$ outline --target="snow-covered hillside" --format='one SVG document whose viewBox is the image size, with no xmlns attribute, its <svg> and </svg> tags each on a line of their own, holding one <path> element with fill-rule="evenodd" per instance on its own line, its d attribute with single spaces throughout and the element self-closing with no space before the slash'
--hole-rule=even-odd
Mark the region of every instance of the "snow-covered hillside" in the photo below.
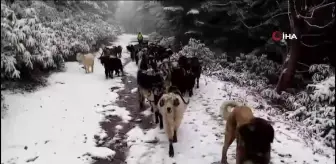
<svg viewBox="0 0 336 164">
<path fill-rule="evenodd" d="M 210 164 L 220 160 L 224 129 L 223 121 L 218 115 L 218 108 L 223 101 L 229 99 L 246 100 L 249 105 L 254 107 L 256 115 L 271 120 L 276 131 L 276 139 L 272 146 L 272 163 L 277 164 L 292 164 L 296 163 L 317 164 L 332 164 L 335 160 L 335 154 L 334 149 L 328 148 L 316 141 L 309 143 L 298 136 L 297 132 L 284 120 L 272 114 L 273 110 L 266 110 L 269 106 L 261 97 L 249 95 L 246 89 L 229 82 L 223 82 L 211 77 L 203 76 L 200 81 L 200 88 L 195 90 L 195 94 L 191 99 L 182 124 L 178 133 L 178 141 L 175 145 L 176 157 L 168 158 L 168 141 L 163 130 L 148 128 L 143 128 L 142 124 L 146 123 L 145 118 L 141 122 L 135 112 L 142 117 L 148 117 L 148 111 L 141 112 L 128 110 L 137 102 L 125 102 L 126 106 L 120 106 L 116 101 L 127 101 L 129 97 L 135 95 L 134 81 L 129 80 L 135 78 L 137 68 L 134 62 L 129 62 L 125 46 L 137 36 L 131 35 L 121 35 L 115 43 L 124 46 L 123 55 L 123 60 L 127 77 L 118 77 L 106 81 L 103 68 L 98 60 L 95 61 L 94 73 L 87 75 L 77 62 L 66 63 L 67 71 L 53 74 L 49 79 L 49 86 L 40 89 L 33 93 L 12 93 L 7 91 L 4 93 L 8 107 L 8 112 L 1 122 L 1 164 L 21 164 L 25 163 L 44 164 L 74 164 L 93 163 L 99 161 L 113 161 L 111 163 L 122 163 L 116 159 L 119 150 L 110 148 L 114 145 L 124 141 L 115 142 L 117 137 L 124 138 L 129 150 L 126 160 L 127 164 L 169 164 L 173 163 L 182 164 L 188 163 L 201 164 Z M 120 122 L 113 124 L 115 127 L 108 127 L 116 133 L 106 132 L 101 123 L 113 121 L 112 117 L 119 117 Z M 230 163 L 235 163 L 235 144 L 230 147 L 228 156 Z M 129 96 L 121 96 L 117 94 L 133 85 Z M 125 134 L 120 132 L 125 129 Z"/>
</svg>

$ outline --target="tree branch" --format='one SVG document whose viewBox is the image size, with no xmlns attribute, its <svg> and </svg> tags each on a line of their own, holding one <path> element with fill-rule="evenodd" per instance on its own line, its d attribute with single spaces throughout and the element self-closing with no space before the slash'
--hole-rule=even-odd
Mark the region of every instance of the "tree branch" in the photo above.
<svg viewBox="0 0 336 164">
<path fill-rule="evenodd" d="M 306 64 L 300 62 L 296 62 L 299 64 L 305 66 L 309 68 L 310 66 Z"/>
<path fill-rule="evenodd" d="M 226 6 L 232 4 L 238 3 L 238 1 L 229 1 L 228 3 L 222 4 L 210 4 L 213 6 L 221 7 Z"/>
<path fill-rule="evenodd" d="M 314 37 L 321 36 L 324 34 L 322 33 L 320 34 L 303 34 L 302 33 L 301 38 L 306 37 Z"/>
<path fill-rule="evenodd" d="M 241 22 L 246 28 L 251 29 L 259 27 L 263 25 L 265 25 L 265 23 L 274 18 L 278 16 L 285 15 L 285 14 L 289 14 L 291 12 L 282 12 L 284 13 L 280 13 L 273 16 L 262 23 L 256 26 L 249 26 L 244 22 L 242 21 L 244 20 L 240 20 Z"/>
<path fill-rule="evenodd" d="M 300 41 L 301 44 L 307 47 L 312 48 L 317 47 L 323 44 L 324 43 L 326 42 L 318 43 L 320 44 L 309 45 L 305 43 L 302 41 Z"/>
<path fill-rule="evenodd" d="M 305 24 L 306 23 L 311 27 L 313 27 L 321 29 L 325 28 L 333 24 L 335 20 L 336 19 L 331 19 L 331 21 L 324 25 L 318 25 L 312 24 L 308 21 L 305 19 L 304 20 Z"/>
<path fill-rule="evenodd" d="M 335 4 L 335 2 L 333 2 L 326 4 L 322 5 L 325 1 L 325 0 L 314 8 L 309 10 L 311 11 L 311 16 L 304 16 L 300 14 L 296 8 L 295 0 L 293 0 L 295 13 L 297 17 L 302 18 L 304 19 L 304 21 L 308 26 L 317 28 L 322 29 L 327 27 L 333 24 L 334 23 L 334 19 L 331 19 L 331 21 L 324 25 L 316 25 L 311 23 L 307 20 L 306 19 L 312 19 L 314 15 L 314 12 L 317 10 L 319 10 L 328 6 Z"/>
<path fill-rule="evenodd" d="M 304 16 L 297 12 L 298 10 L 296 9 L 295 0 L 293 0 L 294 4 L 294 9 L 297 16 L 305 19 L 312 19 L 314 15 L 314 12 L 317 10 L 319 10 L 328 6 L 335 4 L 335 2 L 332 2 L 327 4 L 321 5 L 326 2 L 325 1 L 325 0 L 321 3 L 315 7 L 311 9 L 310 8 L 311 15 L 309 16 Z"/>
<path fill-rule="evenodd" d="M 320 9 L 328 6 L 336 4 L 334 3 L 336 2 L 332 2 L 327 4 L 321 5 L 326 1 L 324 0 L 323 2 L 316 6 L 311 8 L 311 9 L 308 11 L 313 12 Z"/>
</svg>

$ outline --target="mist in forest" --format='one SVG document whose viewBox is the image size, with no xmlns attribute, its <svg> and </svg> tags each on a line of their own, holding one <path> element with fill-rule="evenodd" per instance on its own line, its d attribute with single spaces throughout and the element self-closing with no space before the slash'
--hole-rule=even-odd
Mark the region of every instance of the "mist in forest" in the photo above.
<svg viewBox="0 0 336 164">
<path fill-rule="evenodd" d="M 120 1 L 119 0 L 117 9 L 115 14 L 115 18 L 124 28 L 126 33 L 134 33 L 141 32 L 145 34 L 148 34 L 152 32 L 156 31 L 156 25 L 157 23 L 155 14 L 158 12 L 157 8 L 153 8 L 153 3 L 152 2 L 144 1 Z M 157 2 L 154 5 L 159 6 L 161 5 Z M 151 8 L 147 8 L 150 4 Z"/>
</svg>

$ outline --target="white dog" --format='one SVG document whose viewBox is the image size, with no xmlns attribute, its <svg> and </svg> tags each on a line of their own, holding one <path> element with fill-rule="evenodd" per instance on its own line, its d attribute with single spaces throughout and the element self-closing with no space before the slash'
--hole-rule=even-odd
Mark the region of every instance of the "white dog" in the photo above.
<svg viewBox="0 0 336 164">
<path fill-rule="evenodd" d="M 179 127 L 183 118 L 183 115 L 186 109 L 189 102 L 186 102 L 181 95 L 181 93 L 177 92 L 169 92 L 171 93 L 163 94 L 158 103 L 158 107 L 161 115 L 162 115 L 163 119 L 164 127 L 166 134 L 169 140 L 169 156 L 172 157 L 174 156 L 174 151 L 172 143 L 177 141 L 177 136 L 176 134 Z"/>
</svg>

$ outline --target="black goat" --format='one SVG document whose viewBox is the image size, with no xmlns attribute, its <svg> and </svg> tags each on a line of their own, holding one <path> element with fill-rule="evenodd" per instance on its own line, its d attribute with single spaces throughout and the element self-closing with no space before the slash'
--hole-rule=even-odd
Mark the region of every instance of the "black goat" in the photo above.
<svg viewBox="0 0 336 164">
<path fill-rule="evenodd" d="M 119 77 L 121 71 L 122 75 L 124 74 L 123 69 L 122 63 L 120 59 L 115 57 L 106 56 L 102 56 L 99 58 L 103 66 L 104 66 L 106 79 L 110 78 L 109 77 L 113 78 L 113 72 L 117 72 L 116 73 Z"/>
<path fill-rule="evenodd" d="M 196 87 L 199 88 L 199 80 L 201 75 L 202 67 L 200 62 L 198 58 L 197 57 L 193 57 L 189 59 L 190 61 L 191 71 L 195 77 L 196 83 L 197 83 Z"/>
<path fill-rule="evenodd" d="M 193 89 L 196 82 L 197 86 L 195 87 L 199 88 L 199 81 L 201 73 L 201 68 L 202 70 L 201 64 L 198 58 L 196 57 L 194 57 L 188 58 L 184 56 L 180 56 L 178 60 L 178 64 L 180 68 L 184 70 L 184 74 L 183 78 L 184 82 L 184 87 L 181 91 L 182 94 L 184 94 L 184 91 L 188 91 L 189 92 L 189 96 L 192 96 L 193 94 Z M 182 78 L 181 76 L 180 78 Z"/>
<path fill-rule="evenodd" d="M 120 45 L 116 47 L 115 46 L 115 51 L 118 58 L 121 58 L 122 51 L 122 47 Z"/>
<path fill-rule="evenodd" d="M 184 68 L 182 69 L 189 70 L 190 69 L 190 65 L 188 63 L 188 58 L 185 56 L 180 56 L 178 60 L 178 63 L 179 67 Z"/>
<path fill-rule="evenodd" d="M 171 76 L 171 84 L 172 86 L 176 86 L 180 91 L 183 96 L 187 89 L 186 84 L 185 78 L 186 80 L 186 73 L 184 69 L 180 67 L 174 67 L 173 69 L 172 67 Z"/>
<path fill-rule="evenodd" d="M 161 130 L 163 127 L 163 123 L 162 116 L 159 112 L 156 106 L 160 98 L 164 92 L 164 81 L 161 75 L 153 70 L 143 71 L 145 70 L 138 70 L 137 74 L 138 92 L 138 97 L 140 109 L 143 109 L 144 105 L 144 100 L 147 99 L 150 103 L 151 107 L 151 111 L 154 112 L 155 123 L 159 123 L 159 126 Z"/>
<path fill-rule="evenodd" d="M 127 46 L 126 47 L 126 48 L 130 53 L 131 60 L 134 61 L 135 59 L 135 47 L 133 45 L 129 45 Z"/>
</svg>

